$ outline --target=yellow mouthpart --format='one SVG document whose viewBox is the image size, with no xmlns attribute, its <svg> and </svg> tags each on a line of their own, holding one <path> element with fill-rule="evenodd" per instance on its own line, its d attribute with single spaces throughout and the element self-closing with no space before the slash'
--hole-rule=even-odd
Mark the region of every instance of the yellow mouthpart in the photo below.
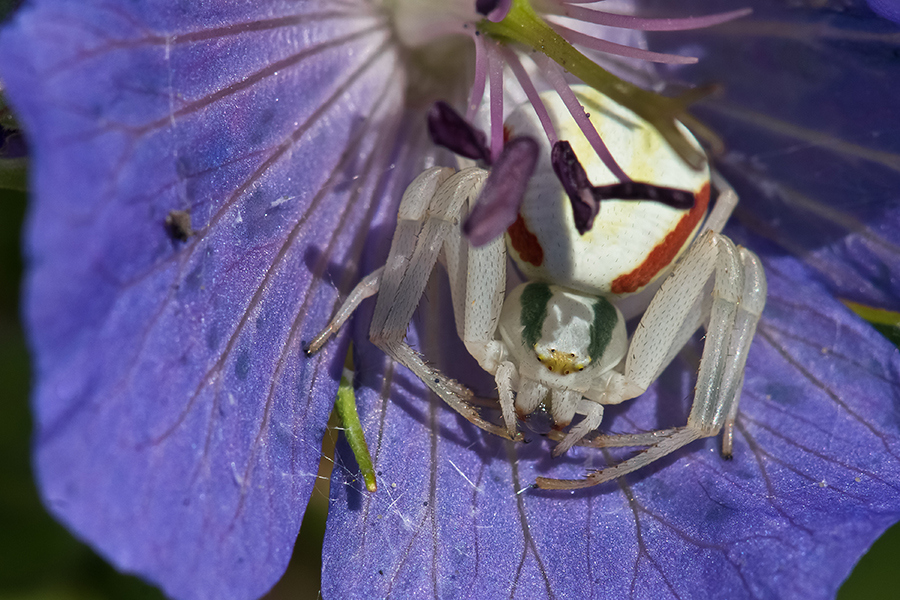
<svg viewBox="0 0 900 600">
<path fill-rule="evenodd" d="M 590 358 L 583 362 L 577 361 L 575 353 L 566 353 L 551 349 L 549 355 L 536 352 L 540 362 L 551 371 L 557 374 L 566 375 L 576 372 L 582 371 L 590 362 Z"/>
</svg>

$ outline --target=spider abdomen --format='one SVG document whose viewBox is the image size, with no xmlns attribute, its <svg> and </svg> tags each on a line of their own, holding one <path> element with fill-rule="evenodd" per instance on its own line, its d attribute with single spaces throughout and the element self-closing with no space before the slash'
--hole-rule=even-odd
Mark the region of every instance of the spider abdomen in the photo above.
<svg viewBox="0 0 900 600">
<path fill-rule="evenodd" d="M 506 234 L 509 253 L 527 278 L 556 284 L 594 294 L 627 294 L 638 292 L 662 274 L 687 247 L 702 223 L 710 198 L 709 169 L 692 170 L 664 140 L 656 129 L 634 113 L 587 86 L 574 86 L 577 96 L 619 167 L 634 181 L 692 192 L 696 200 L 692 209 L 677 209 L 652 200 L 603 200 L 591 228 L 583 234 L 578 233 L 570 200 L 556 176 L 549 153 L 541 154 L 516 221 Z M 620 179 L 602 162 L 557 95 L 541 95 L 559 138 L 568 141 L 594 187 L 619 183 Z M 538 138 L 543 135 L 542 126 L 530 105 L 523 105 L 506 120 L 506 129 L 514 136 L 526 135 Z M 685 136 L 697 143 L 685 128 Z"/>
</svg>

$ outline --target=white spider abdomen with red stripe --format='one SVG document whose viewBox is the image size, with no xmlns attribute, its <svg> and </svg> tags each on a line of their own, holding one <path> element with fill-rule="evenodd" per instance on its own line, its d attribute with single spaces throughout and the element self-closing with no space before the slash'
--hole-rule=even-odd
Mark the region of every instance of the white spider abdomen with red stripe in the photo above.
<svg viewBox="0 0 900 600">
<path fill-rule="evenodd" d="M 549 282 L 594 294 L 620 295 L 638 292 L 661 275 L 687 247 L 699 228 L 706 213 L 710 194 L 709 169 L 692 170 L 671 148 L 654 128 L 634 113 L 587 86 L 573 86 L 574 90 L 604 142 L 620 167 L 634 181 L 694 192 L 697 202 L 692 210 L 679 210 L 654 201 L 603 200 L 591 230 L 582 235 L 577 232 L 570 202 L 554 174 L 549 154 L 541 156 L 516 221 L 507 231 L 507 240 L 510 253 L 526 277 L 532 280 Z M 556 94 L 543 94 L 541 98 L 552 120 L 559 139 L 568 140 L 594 187 L 618 183 L 618 178 L 605 166 Z M 507 119 L 505 127 L 509 136 L 528 135 L 539 139 L 545 135 L 531 104 L 524 104 Z M 699 145 L 685 128 L 684 135 Z"/>
</svg>

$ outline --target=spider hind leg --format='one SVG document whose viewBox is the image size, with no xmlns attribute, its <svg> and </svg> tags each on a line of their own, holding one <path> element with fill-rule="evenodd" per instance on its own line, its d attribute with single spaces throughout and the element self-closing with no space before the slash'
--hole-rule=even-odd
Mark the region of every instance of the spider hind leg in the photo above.
<svg viewBox="0 0 900 600">
<path fill-rule="evenodd" d="M 641 468 L 698 439 L 717 435 L 724 427 L 723 455 L 729 456 L 732 449 L 732 431 L 737 412 L 747 354 L 766 299 L 765 274 L 757 256 L 745 248 L 737 249 L 729 239 L 713 231 L 708 231 L 698 241 L 650 305 L 633 340 L 626 369 L 626 380 L 637 382 L 644 390 L 665 366 L 659 357 L 671 355 L 670 348 L 659 342 L 661 331 L 682 330 L 698 312 L 685 309 L 681 325 L 674 327 L 662 309 L 677 304 L 676 294 L 682 299 L 681 306 L 696 305 L 696 297 L 676 290 L 692 278 L 691 289 L 704 289 L 709 276 L 716 277 L 693 405 L 686 426 L 662 431 L 622 436 L 605 436 L 600 442 L 583 444 L 601 447 L 622 446 L 647 446 L 645 450 L 618 464 L 589 473 L 584 479 L 570 480 L 538 478 L 537 486 L 544 489 L 579 489 L 606 482 Z M 650 342 L 657 350 L 645 353 L 634 361 L 635 349 Z M 697 262 L 707 264 L 706 270 L 697 268 Z M 619 443 L 610 440 L 622 437 Z"/>
</svg>

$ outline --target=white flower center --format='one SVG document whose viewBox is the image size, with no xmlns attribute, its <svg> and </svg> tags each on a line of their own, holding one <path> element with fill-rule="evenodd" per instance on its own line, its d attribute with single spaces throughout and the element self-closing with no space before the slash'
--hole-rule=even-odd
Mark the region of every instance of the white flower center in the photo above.
<svg viewBox="0 0 900 600">
<path fill-rule="evenodd" d="M 408 76 L 407 105 L 414 108 L 425 107 L 440 99 L 456 103 L 464 102 L 474 75 L 475 50 L 471 38 L 481 17 L 475 10 L 475 0 L 383 0 L 383 5 L 406 63 Z"/>
<path fill-rule="evenodd" d="M 384 5 L 392 20 L 396 34 L 402 45 L 408 48 L 418 48 L 431 45 L 440 38 L 453 35 L 469 36 L 469 29 L 482 18 L 475 10 L 475 0 L 384 0 Z"/>
</svg>

